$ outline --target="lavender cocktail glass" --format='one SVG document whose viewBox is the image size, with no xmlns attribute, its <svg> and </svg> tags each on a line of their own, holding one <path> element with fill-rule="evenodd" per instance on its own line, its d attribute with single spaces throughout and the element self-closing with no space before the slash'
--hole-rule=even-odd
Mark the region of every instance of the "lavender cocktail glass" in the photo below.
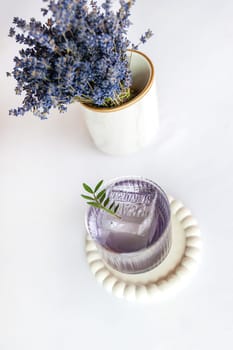
<svg viewBox="0 0 233 350">
<path fill-rule="evenodd" d="M 106 193 L 109 198 L 117 204 L 119 204 L 119 208 L 117 214 L 122 218 L 117 218 L 98 208 L 90 207 L 87 212 L 86 219 L 86 227 L 91 237 L 95 242 L 100 253 L 103 259 L 109 266 L 118 271 L 123 273 L 134 274 L 148 271 L 157 266 L 166 258 L 171 246 L 171 218 L 169 202 L 165 193 L 157 184 L 150 180 L 140 177 L 131 177 L 133 176 L 114 179 L 106 185 Z"/>
</svg>

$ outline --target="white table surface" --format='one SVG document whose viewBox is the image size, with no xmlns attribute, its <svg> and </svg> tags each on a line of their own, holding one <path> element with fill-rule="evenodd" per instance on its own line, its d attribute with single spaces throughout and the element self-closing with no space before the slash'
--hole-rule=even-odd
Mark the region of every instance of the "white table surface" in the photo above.
<svg viewBox="0 0 233 350">
<path fill-rule="evenodd" d="M 41 2 L 37 0 L 8 0 L 1 3 L 0 20 L 0 86 L 1 90 L 0 129 L 0 350 L 19 350 L 136 349 L 178 350 L 233 349 L 233 287 L 232 268 L 233 222 L 232 218 L 233 174 L 233 4 L 232 0 L 156 0 L 137 1 L 133 14 L 134 27 L 130 32 L 130 38 L 136 41 L 141 32 L 149 27 L 157 34 L 142 48 L 155 62 L 159 95 L 161 125 L 156 145 L 126 158 L 106 156 L 95 149 L 86 130 L 78 105 L 72 105 L 64 116 L 54 111 L 48 121 L 42 121 L 30 115 L 20 118 L 8 117 L 8 109 L 17 105 L 18 101 L 14 94 L 14 81 L 5 77 L 5 72 L 12 68 L 12 59 L 18 48 L 12 39 L 6 37 L 13 16 L 27 17 L 40 15 Z M 173 299 L 156 305 L 139 305 L 116 299 L 98 285 L 89 271 L 84 252 L 84 204 L 80 196 L 82 181 L 94 184 L 99 178 L 109 179 L 113 177 L 130 174 L 143 175 L 158 182 L 167 192 L 180 199 L 190 208 L 198 220 L 203 234 L 204 248 L 203 260 L 198 272 L 187 288 Z"/>
</svg>

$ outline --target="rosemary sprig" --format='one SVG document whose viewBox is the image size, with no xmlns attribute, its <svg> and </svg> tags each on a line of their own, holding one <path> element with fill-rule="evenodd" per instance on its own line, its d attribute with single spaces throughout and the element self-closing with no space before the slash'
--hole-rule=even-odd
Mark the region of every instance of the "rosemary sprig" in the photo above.
<svg viewBox="0 0 233 350">
<path fill-rule="evenodd" d="M 117 213 L 117 212 L 119 208 L 119 204 L 117 204 L 113 201 L 114 202 L 111 202 L 109 197 L 106 196 L 106 189 L 100 189 L 103 184 L 103 180 L 102 180 L 97 183 L 97 184 L 93 190 L 90 186 L 83 182 L 83 186 L 84 190 L 89 194 L 87 195 L 81 194 L 82 198 L 86 199 L 87 200 L 87 204 L 96 208 L 102 209 L 103 210 L 119 219 L 121 219 L 121 218 Z"/>
</svg>

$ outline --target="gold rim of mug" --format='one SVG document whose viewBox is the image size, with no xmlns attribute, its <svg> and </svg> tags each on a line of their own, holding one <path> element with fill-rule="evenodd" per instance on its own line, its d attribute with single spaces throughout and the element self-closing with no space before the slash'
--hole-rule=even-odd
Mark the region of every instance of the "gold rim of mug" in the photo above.
<svg viewBox="0 0 233 350">
<path fill-rule="evenodd" d="M 154 66 L 152 62 L 148 56 L 140 51 L 130 49 L 129 52 L 132 52 L 140 55 L 144 57 L 147 61 L 149 65 L 151 70 L 150 72 L 150 76 L 146 85 L 142 91 L 131 100 L 119 106 L 115 107 L 98 107 L 89 105 L 81 102 L 82 106 L 90 110 L 97 112 L 104 113 L 115 112 L 126 108 L 136 103 L 144 97 L 150 89 L 153 83 L 154 79 Z"/>
</svg>

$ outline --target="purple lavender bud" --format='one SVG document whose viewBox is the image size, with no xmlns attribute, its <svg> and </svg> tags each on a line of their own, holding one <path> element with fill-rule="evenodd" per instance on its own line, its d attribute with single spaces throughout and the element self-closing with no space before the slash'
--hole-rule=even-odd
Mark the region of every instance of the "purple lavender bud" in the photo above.
<svg viewBox="0 0 233 350">
<path fill-rule="evenodd" d="M 30 111 L 42 119 L 47 118 L 51 108 L 58 108 L 60 112 L 64 112 L 69 104 L 76 99 L 86 98 L 93 104 L 100 106 L 109 98 L 113 99 L 125 89 L 130 87 L 132 82 L 130 69 L 128 65 L 127 52 L 131 44 L 127 37 L 128 28 L 131 24 L 129 19 L 131 7 L 136 1 L 120 0 L 120 8 L 115 13 L 112 9 L 112 0 L 104 0 L 100 6 L 95 0 L 90 0 L 90 7 L 88 0 L 43 0 L 47 5 L 42 10 L 43 15 L 49 15 L 49 19 L 43 23 L 32 17 L 28 23 L 18 17 L 13 18 L 13 22 L 16 28 L 10 28 L 9 36 L 14 37 L 19 44 L 23 44 L 24 48 L 19 51 L 19 56 L 14 58 L 14 67 L 12 73 L 8 73 L 8 76 L 12 75 L 17 81 L 16 94 L 24 92 L 25 96 L 21 107 L 9 111 L 10 115 L 20 116 Z M 147 31 L 141 38 L 141 42 L 145 42 L 151 35 L 152 31 Z M 134 49 L 138 49 L 138 45 L 133 45 Z"/>
</svg>

